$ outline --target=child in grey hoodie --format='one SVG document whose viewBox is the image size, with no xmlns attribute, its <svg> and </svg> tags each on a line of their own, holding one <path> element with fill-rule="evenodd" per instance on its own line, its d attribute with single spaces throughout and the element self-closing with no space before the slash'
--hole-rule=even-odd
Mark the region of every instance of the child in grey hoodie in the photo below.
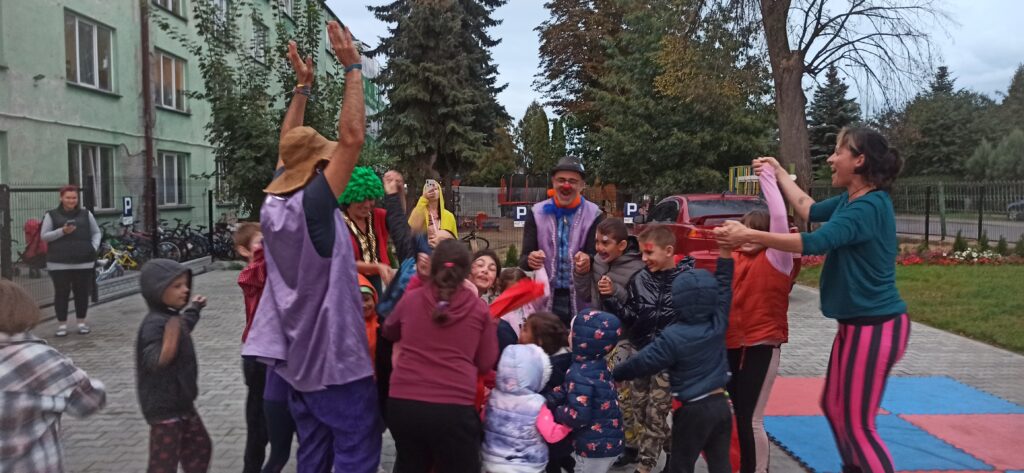
<svg viewBox="0 0 1024 473">
<path fill-rule="evenodd" d="M 211 440 L 194 406 L 198 391 L 198 366 L 191 334 L 200 318 L 200 310 L 206 305 L 206 298 L 198 295 L 189 300 L 192 281 L 192 271 L 177 262 L 164 259 L 155 259 L 144 265 L 140 279 L 141 292 L 150 310 L 139 328 L 136 349 L 137 390 L 143 415 L 151 427 L 150 444 L 149 472 L 176 472 L 180 463 L 185 472 L 204 472 L 208 470 L 212 451 Z"/>
</svg>

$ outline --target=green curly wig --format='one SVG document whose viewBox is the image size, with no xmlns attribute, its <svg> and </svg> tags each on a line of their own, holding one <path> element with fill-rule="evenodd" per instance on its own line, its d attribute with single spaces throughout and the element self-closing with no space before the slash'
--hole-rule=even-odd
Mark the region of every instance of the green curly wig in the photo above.
<svg viewBox="0 0 1024 473">
<path fill-rule="evenodd" d="M 344 205 L 371 200 L 377 200 L 383 198 L 384 191 L 381 179 L 375 174 L 371 167 L 355 167 L 343 194 L 338 199 L 339 204 Z"/>
</svg>

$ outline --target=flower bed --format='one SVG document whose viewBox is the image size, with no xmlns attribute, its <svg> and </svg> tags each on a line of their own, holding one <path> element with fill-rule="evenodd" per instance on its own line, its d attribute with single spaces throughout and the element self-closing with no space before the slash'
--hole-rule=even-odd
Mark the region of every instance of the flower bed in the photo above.
<svg viewBox="0 0 1024 473">
<path fill-rule="evenodd" d="M 1017 256 L 1003 256 L 991 250 L 970 249 L 956 252 L 946 251 L 909 252 L 898 254 L 895 264 L 904 266 L 923 265 L 938 265 L 942 266 L 965 265 L 1019 265 L 1024 264 L 1024 258 Z M 806 268 L 819 266 L 824 263 L 825 256 L 812 255 L 802 257 L 802 267 Z"/>
</svg>

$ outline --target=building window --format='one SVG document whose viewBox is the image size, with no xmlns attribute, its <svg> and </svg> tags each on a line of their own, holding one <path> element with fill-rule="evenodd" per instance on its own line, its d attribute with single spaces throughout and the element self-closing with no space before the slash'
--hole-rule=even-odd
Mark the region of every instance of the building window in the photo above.
<svg viewBox="0 0 1024 473">
<path fill-rule="evenodd" d="M 84 19 L 69 12 L 65 12 L 64 24 L 65 38 L 66 68 L 66 80 L 72 83 L 107 91 L 112 91 L 112 29 Z"/>
<path fill-rule="evenodd" d="M 187 155 L 170 152 L 159 152 L 155 174 L 157 185 L 157 199 L 158 205 L 183 205 L 187 203 L 186 194 L 186 185 L 188 177 L 187 164 Z"/>
<path fill-rule="evenodd" d="M 229 18 L 230 8 L 228 0 L 213 0 L 212 2 L 214 9 L 214 19 L 215 37 L 224 41 L 229 40 L 230 31 Z"/>
<path fill-rule="evenodd" d="M 252 56 L 255 60 L 261 63 L 266 63 L 268 49 L 269 28 L 260 22 L 254 21 L 253 27 Z"/>
<path fill-rule="evenodd" d="M 114 148 L 110 146 L 69 142 L 68 147 L 69 171 L 69 182 L 86 189 L 94 197 L 96 209 L 113 209 L 113 162 Z"/>
<path fill-rule="evenodd" d="M 154 0 L 154 4 L 155 4 L 172 13 L 180 17 L 184 17 L 184 0 Z"/>
<path fill-rule="evenodd" d="M 284 13 L 286 15 L 290 18 L 294 17 L 294 6 L 295 0 L 279 0 L 281 9 Z"/>
<path fill-rule="evenodd" d="M 230 203 L 230 190 L 225 176 L 226 176 L 223 164 L 219 159 L 216 162 L 215 184 L 216 194 L 216 201 L 220 204 Z"/>
<path fill-rule="evenodd" d="M 185 112 L 185 76 L 186 64 L 184 60 L 163 52 L 158 51 L 155 55 L 154 75 L 156 100 L 157 105 Z"/>
</svg>

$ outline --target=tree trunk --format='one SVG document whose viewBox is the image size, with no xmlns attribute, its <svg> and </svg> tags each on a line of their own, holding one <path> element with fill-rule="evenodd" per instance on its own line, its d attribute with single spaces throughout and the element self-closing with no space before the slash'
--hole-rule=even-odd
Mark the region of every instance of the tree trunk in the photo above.
<svg viewBox="0 0 1024 473">
<path fill-rule="evenodd" d="M 778 121 L 780 144 L 780 153 L 778 157 L 781 163 L 794 165 L 798 185 L 805 190 L 809 188 L 811 177 L 809 138 L 806 119 L 806 99 L 802 86 L 802 80 L 804 65 L 804 52 L 790 49 L 788 34 L 788 16 L 790 9 L 790 0 L 760 0 L 762 19 L 776 93 L 775 102 Z"/>
</svg>

